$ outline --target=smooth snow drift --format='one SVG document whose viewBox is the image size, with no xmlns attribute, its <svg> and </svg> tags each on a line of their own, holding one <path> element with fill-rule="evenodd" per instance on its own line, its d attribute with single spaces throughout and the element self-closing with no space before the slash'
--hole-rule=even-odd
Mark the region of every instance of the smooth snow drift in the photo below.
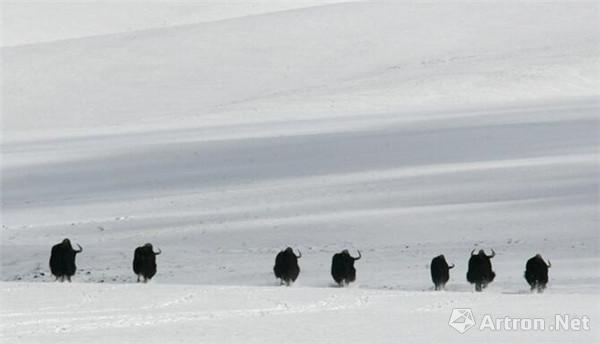
<svg viewBox="0 0 600 344">
<path fill-rule="evenodd" d="M 530 2 L 370 2 L 331 4 L 314 7 L 288 3 L 293 10 L 213 7 L 221 20 L 199 19 L 196 24 L 187 21 L 194 13 L 165 25 L 156 25 L 157 13 L 147 14 L 136 27 L 99 36 L 81 27 L 61 42 L 32 36 L 30 44 L 2 47 L 2 195 L 0 340 L 7 343 L 70 342 L 96 343 L 117 342 L 269 343 L 290 342 L 468 342 L 598 342 L 600 266 L 599 213 L 600 37 L 597 2 Z M 591 329 L 555 331 L 470 330 L 463 335 L 447 325 L 453 308 L 471 308 L 478 326 L 483 316 L 554 319 L 556 314 L 590 318 Z M 83 246 L 73 284 L 54 283 L 47 266 L 51 247 L 66 237 Z M 465 278 L 469 253 L 474 249 L 496 250 L 493 266 L 498 277 L 483 293 L 475 293 Z M 357 265 L 357 281 L 348 288 L 335 288 L 330 273 L 331 255 L 345 248 L 364 253 Z M 279 287 L 272 270 L 276 253 L 287 246 L 302 250 L 300 277 L 291 288 Z M 158 272 L 149 284 L 135 284 L 132 263 L 134 248 L 148 242 L 163 251 L 157 258 Z M 542 295 L 532 295 L 523 276 L 526 260 L 538 253 L 552 261 L 548 290 Z M 433 292 L 428 263 L 440 253 L 455 265 L 445 292 Z"/>
</svg>

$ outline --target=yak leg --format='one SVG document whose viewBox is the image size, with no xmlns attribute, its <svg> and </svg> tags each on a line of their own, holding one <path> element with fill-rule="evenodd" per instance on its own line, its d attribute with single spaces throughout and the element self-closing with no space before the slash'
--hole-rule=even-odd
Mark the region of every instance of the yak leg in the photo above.
<svg viewBox="0 0 600 344">
<path fill-rule="evenodd" d="M 66 277 L 68 282 L 71 283 L 71 276 L 68 276 Z"/>
<path fill-rule="evenodd" d="M 531 290 L 532 292 L 536 292 L 538 293 L 542 291 L 542 287 L 540 283 L 538 281 L 534 281 L 531 286 Z"/>
<path fill-rule="evenodd" d="M 482 286 L 481 282 L 476 282 L 475 285 L 475 291 L 480 292 L 482 291 Z"/>
<path fill-rule="evenodd" d="M 140 276 L 138 273 L 137 278 L 137 283 L 141 282 L 140 281 Z"/>
</svg>

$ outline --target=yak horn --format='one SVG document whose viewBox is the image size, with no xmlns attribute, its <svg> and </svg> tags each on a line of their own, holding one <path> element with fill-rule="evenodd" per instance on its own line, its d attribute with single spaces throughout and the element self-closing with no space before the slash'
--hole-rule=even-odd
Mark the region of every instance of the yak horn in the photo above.
<svg viewBox="0 0 600 344">
<path fill-rule="evenodd" d="M 158 248 L 158 252 L 152 252 L 156 255 L 159 255 L 163 252 L 159 249 Z"/>
<path fill-rule="evenodd" d="M 79 250 L 73 250 L 77 253 L 78 253 L 82 252 L 82 248 L 78 243 L 77 245 L 79 248 Z"/>
<path fill-rule="evenodd" d="M 548 262 L 547 267 L 550 268 L 552 266 L 550 260 L 548 260 Z"/>
<path fill-rule="evenodd" d="M 301 252 L 298 248 L 298 255 L 295 257 L 300 258 L 302 257 L 302 256 Z"/>
<path fill-rule="evenodd" d="M 354 260 L 358 260 L 361 259 L 362 255 L 360 251 L 361 250 L 357 250 L 358 254 L 358 257 L 355 258 L 353 257 Z"/>
<path fill-rule="evenodd" d="M 487 257 L 491 258 L 495 257 L 495 251 L 492 249 L 491 248 L 492 254 Z"/>
<path fill-rule="evenodd" d="M 450 269 L 451 269 L 455 267 L 455 264 L 453 264 L 448 267 Z"/>
<path fill-rule="evenodd" d="M 473 249 L 471 253 L 472 256 L 476 254 L 473 253 L 475 253 L 475 249 Z"/>
</svg>

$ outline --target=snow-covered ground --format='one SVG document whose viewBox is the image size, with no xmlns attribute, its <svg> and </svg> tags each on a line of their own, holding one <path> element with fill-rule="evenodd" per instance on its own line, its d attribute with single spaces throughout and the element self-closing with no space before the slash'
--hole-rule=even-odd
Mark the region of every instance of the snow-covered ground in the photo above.
<svg viewBox="0 0 600 344">
<path fill-rule="evenodd" d="M 396 291 L 357 288 L 253 287 L 178 285 L 151 284 L 147 285 L 121 284 L 104 285 L 75 283 L 65 285 L 42 283 L 4 283 L 0 285 L 4 298 L 2 313 L 3 340 L 7 343 L 105 343 L 111 341 L 121 343 L 336 343 L 430 343 L 442 340 L 448 343 L 540 343 L 597 342 L 598 333 L 595 320 L 600 314 L 588 295 L 567 293 L 536 295 L 512 293 L 475 293 Z M 484 329 L 480 331 L 479 324 L 462 335 L 447 324 L 454 307 L 472 307 L 474 318 L 479 321 L 484 315 L 540 318 L 544 320 L 544 330 L 527 331 Z M 554 314 L 567 314 L 573 319 L 581 316 L 579 331 L 565 331 L 557 321 Z M 583 330 L 584 313 L 590 321 L 590 330 Z"/>
<path fill-rule="evenodd" d="M 254 342 L 434 342 L 591 342 L 600 340 L 599 134 L 600 126 L 600 50 L 599 5 L 594 2 L 360 2 L 336 3 L 264 1 L 242 5 L 215 2 L 155 4 L 129 26 L 109 15 L 112 2 L 91 26 L 83 19 L 98 8 L 78 4 L 75 12 L 57 9 L 55 19 L 79 12 L 68 32 L 40 30 L 2 49 L 2 198 L 0 339 L 4 342 Z M 590 331 L 495 331 L 472 329 L 461 335 L 447 325 L 453 308 L 472 308 L 479 326 L 483 315 L 545 318 L 550 323 L 556 314 L 590 318 Z M 47 267 L 50 247 L 67 236 L 85 248 L 76 260 L 79 270 L 72 284 L 53 283 Z M 468 256 L 473 248 L 495 249 L 496 280 L 482 293 L 474 293 L 465 279 Z M 362 250 L 364 258 L 357 262 L 358 279 L 349 289 L 334 288 L 329 273 L 331 255 L 344 248 Z M 292 288 L 279 287 L 271 272 L 276 252 L 289 245 L 302 250 L 300 278 Z M 131 268 L 133 249 L 148 241 L 161 248 L 156 277 L 147 285 L 136 284 Z M 549 289 L 542 295 L 530 295 L 523 276 L 525 261 L 538 252 L 552 261 Z M 428 267 L 431 258 L 442 253 L 455 265 L 446 292 L 433 292 Z M 44 5 L 11 3 L 11 11 L 29 13 L 31 17 L 11 21 L 36 23 Z M 207 8 L 207 12 L 195 12 L 188 6 Z"/>
</svg>

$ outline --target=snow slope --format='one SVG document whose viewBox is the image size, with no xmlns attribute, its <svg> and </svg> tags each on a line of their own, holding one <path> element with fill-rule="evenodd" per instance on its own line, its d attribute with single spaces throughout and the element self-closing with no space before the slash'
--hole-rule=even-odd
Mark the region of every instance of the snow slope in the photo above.
<svg viewBox="0 0 600 344">
<path fill-rule="evenodd" d="M 189 24 L 208 22 L 286 10 L 340 2 L 340 0 L 261 0 L 246 1 L 226 0 L 154 0 L 150 1 L 136 0 L 115 1 L 105 0 L 71 0 L 67 1 L 57 0 L 43 0 L 29 1 L 1 0 L 0 5 L 2 10 L 0 14 L 2 21 L 1 46 L 14 46 L 108 34 L 154 28 L 161 28 Z"/>
<path fill-rule="evenodd" d="M 2 48 L 2 128 L 1 339 L 7 342 L 105 341 L 115 339 L 130 342 L 334 342 L 431 342 L 445 337 L 450 342 L 590 342 L 598 340 L 600 261 L 598 198 L 598 142 L 600 101 L 598 4 L 593 2 L 376 2 L 335 4 L 186 25 Z M 551 318 L 560 313 L 591 317 L 592 331 L 471 331 L 462 336 L 446 325 L 453 307 L 470 307 L 478 315 Z M 52 284 L 47 265 L 50 247 L 67 236 L 85 248 L 77 261 L 79 270 L 72 284 Z M 473 248 L 495 249 L 496 279 L 483 294 L 475 294 L 465 280 L 468 255 Z M 365 257 L 357 262 L 358 280 L 350 289 L 333 288 L 329 272 L 331 255 L 344 248 L 360 249 Z M 271 273 L 275 254 L 289 244 L 303 251 L 300 278 L 292 288 L 279 288 Z M 149 241 L 162 249 L 156 276 L 149 285 L 137 285 L 130 266 L 134 247 Z M 530 295 L 523 277 L 524 261 L 539 252 L 552 261 L 550 288 L 542 295 Z M 432 293 L 428 265 L 432 257 L 442 253 L 456 265 L 445 293 Z"/>
<path fill-rule="evenodd" d="M 437 110 L 449 107 L 480 107 L 561 98 L 598 96 L 598 70 L 597 3 L 445 3 L 384 3 L 335 4 L 207 23 L 2 49 L 4 90 L 3 113 L 12 114 L 3 118 L 3 134 L 11 137 L 24 130 L 59 136 L 78 129 L 86 134 L 110 126 L 138 130 L 148 126 L 156 128 L 177 124 L 180 128 L 248 122 L 278 121 L 388 113 L 411 112 L 416 108 Z"/>
</svg>

